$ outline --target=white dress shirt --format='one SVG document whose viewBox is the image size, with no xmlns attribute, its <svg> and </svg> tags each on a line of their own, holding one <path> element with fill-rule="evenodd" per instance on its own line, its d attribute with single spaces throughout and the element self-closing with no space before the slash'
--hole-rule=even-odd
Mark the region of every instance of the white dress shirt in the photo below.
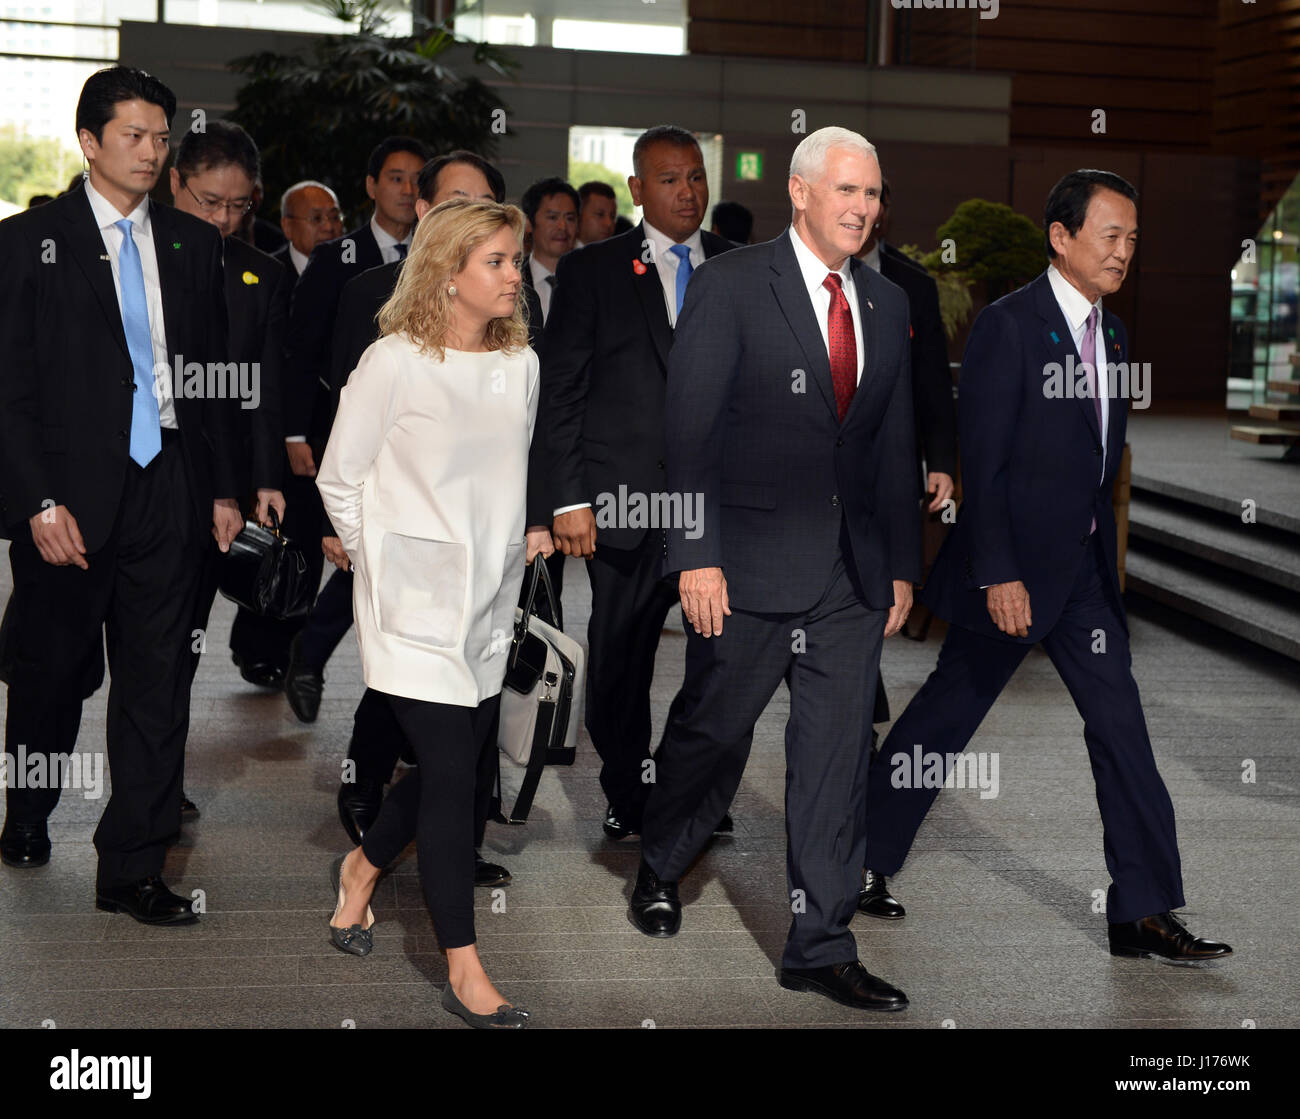
<svg viewBox="0 0 1300 1119">
<path fill-rule="evenodd" d="M 132 222 L 133 239 L 139 255 L 142 270 L 154 361 L 153 375 L 155 399 L 158 403 L 160 426 L 175 430 L 178 426 L 174 407 L 171 371 L 169 363 L 159 274 L 149 215 L 149 201 L 147 195 L 130 215 L 125 216 L 95 189 L 87 176 L 84 182 L 84 188 L 111 264 L 112 275 L 120 312 L 122 297 L 118 258 L 123 241 L 121 232 L 115 223 L 129 216 Z"/>
<path fill-rule="evenodd" d="M 289 256 L 296 274 L 300 277 L 307 265 L 309 258 L 307 255 L 302 253 L 290 242 L 289 249 Z"/>
<path fill-rule="evenodd" d="M 370 224 L 370 228 L 378 246 L 384 263 L 392 263 L 402 258 L 396 247 L 399 243 L 406 246 L 408 253 L 412 240 L 414 226 L 400 242 L 380 226 L 376 218 L 372 217 Z"/>
<path fill-rule="evenodd" d="M 789 233 L 802 274 L 829 357 L 829 313 L 831 305 L 831 292 L 822 285 L 831 271 L 803 241 L 792 225 Z M 842 290 L 851 311 L 857 351 L 857 382 L 860 383 L 864 359 L 864 345 L 859 305 L 847 257 L 838 272 L 841 282 Z"/>
<path fill-rule="evenodd" d="M 677 316 L 677 301 L 676 297 L 679 256 L 670 251 L 675 244 L 683 244 L 689 248 L 689 258 L 692 270 L 699 267 L 706 260 L 699 228 L 683 242 L 676 242 L 648 222 L 642 221 L 645 236 L 651 245 L 664 296 L 670 327 L 675 328 Z"/>
<path fill-rule="evenodd" d="M 316 480 L 324 507 L 354 568 L 353 607 L 365 683 L 391 695 L 472 707 L 501 692 L 524 569 L 527 465 L 538 400 L 538 358 L 530 347 L 514 353 L 445 350 L 445 359 L 419 352 L 404 334 L 388 334 L 368 347 L 341 393 L 336 417 Z"/>
<path fill-rule="evenodd" d="M 1076 348 L 1084 361 L 1095 363 L 1101 408 L 1102 478 L 1105 473 L 1107 437 L 1109 417 L 1108 378 L 1104 332 L 1102 322 L 1102 302 L 1100 298 L 1093 305 L 1053 266 L 1048 267 L 1048 278 L 1054 295 L 1063 314 Z M 1082 346 L 1088 317 L 1094 305 L 1098 313 L 1094 354 L 1082 354 Z"/>
<path fill-rule="evenodd" d="M 530 254 L 528 262 L 532 284 L 539 299 L 544 325 L 548 317 L 551 300 L 554 290 L 554 285 L 546 278 L 555 275 L 538 261 L 535 256 Z"/>
</svg>

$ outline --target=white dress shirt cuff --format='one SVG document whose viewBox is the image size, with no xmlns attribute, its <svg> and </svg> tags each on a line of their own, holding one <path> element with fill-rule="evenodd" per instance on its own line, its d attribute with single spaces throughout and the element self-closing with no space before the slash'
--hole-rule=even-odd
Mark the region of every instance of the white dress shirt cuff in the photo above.
<svg viewBox="0 0 1300 1119">
<path fill-rule="evenodd" d="M 592 507 L 591 503 L 582 503 L 558 508 L 553 510 L 553 517 L 557 517 L 562 514 L 580 509 L 588 508 Z"/>
</svg>

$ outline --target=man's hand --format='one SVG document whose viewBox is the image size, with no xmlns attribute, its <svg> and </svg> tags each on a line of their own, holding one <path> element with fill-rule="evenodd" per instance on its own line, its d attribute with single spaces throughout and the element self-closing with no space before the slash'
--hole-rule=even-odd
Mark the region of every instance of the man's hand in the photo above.
<svg viewBox="0 0 1300 1119">
<path fill-rule="evenodd" d="M 550 557 L 556 551 L 550 529 L 543 525 L 528 527 L 526 534 L 526 564 L 530 565 L 539 554 L 544 558 Z"/>
<path fill-rule="evenodd" d="M 350 561 L 341 543 L 341 539 L 336 536 L 323 537 L 321 543 L 324 556 L 339 569 L 345 572 L 349 570 L 351 566 Z"/>
<path fill-rule="evenodd" d="M 888 638 L 900 631 L 905 623 L 913 602 L 913 595 L 912 584 L 905 580 L 893 580 L 894 603 L 889 612 L 883 637 Z"/>
<path fill-rule="evenodd" d="M 86 549 L 76 521 L 65 506 L 57 505 L 29 518 L 33 541 L 44 561 L 53 565 L 75 565 L 84 570 L 88 570 L 88 563 L 84 557 Z"/>
<path fill-rule="evenodd" d="M 589 558 L 594 554 L 596 537 L 596 523 L 594 513 L 590 506 L 561 514 L 555 518 L 552 528 L 554 539 L 559 548 L 565 555 Z"/>
<path fill-rule="evenodd" d="M 934 498 L 926 509 L 932 513 L 941 510 L 946 502 L 951 498 L 955 488 L 955 482 L 950 474 L 939 472 L 930 472 L 927 476 L 926 488 L 928 493 L 935 493 Z"/>
<path fill-rule="evenodd" d="M 696 633 L 702 633 L 704 637 L 721 636 L 723 629 L 723 617 L 731 615 L 725 577 L 720 566 L 681 572 L 679 578 L 679 594 L 682 606 L 688 622 L 694 627 Z"/>
<path fill-rule="evenodd" d="M 1029 593 L 1022 581 L 1016 581 L 991 585 L 987 589 L 987 607 L 991 618 L 1001 631 L 1009 635 L 1026 637 L 1032 622 Z"/>
<path fill-rule="evenodd" d="M 269 509 L 274 509 L 279 523 L 283 523 L 286 505 L 283 493 L 277 489 L 266 489 L 258 488 L 257 493 L 257 500 L 255 516 L 259 524 L 270 528 Z"/>
<path fill-rule="evenodd" d="M 212 533 L 221 552 L 228 552 L 231 543 L 243 528 L 244 522 L 237 500 L 233 498 L 213 500 L 213 524 Z"/>
<path fill-rule="evenodd" d="M 314 477 L 316 473 L 316 467 L 310 446 L 307 442 L 296 442 L 285 441 L 285 447 L 291 470 L 294 475 L 305 477 Z"/>
</svg>

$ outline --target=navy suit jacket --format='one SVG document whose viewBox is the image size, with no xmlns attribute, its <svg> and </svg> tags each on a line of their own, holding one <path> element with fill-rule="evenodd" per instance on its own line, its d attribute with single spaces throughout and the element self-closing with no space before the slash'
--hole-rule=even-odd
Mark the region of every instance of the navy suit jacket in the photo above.
<svg viewBox="0 0 1300 1119">
<path fill-rule="evenodd" d="M 1124 617 L 1116 569 L 1116 528 L 1110 495 L 1125 443 L 1127 400 L 1111 398 L 1103 477 L 1101 437 L 1092 398 L 1053 397 L 1045 388 L 1052 366 L 1082 361 L 1046 274 L 985 308 L 975 320 L 963 359 L 957 410 L 964 499 L 956 523 L 938 555 L 922 598 L 941 618 L 988 636 L 1024 643 L 1038 643 L 1058 620 L 1086 554 L 1091 522 L 1094 516 L 1116 600 Z M 1028 590 L 1033 623 L 1024 639 L 1003 634 L 988 615 L 984 586 L 1020 580 Z M 1102 328 L 1109 362 L 1128 362 L 1127 337 L 1121 320 L 1103 308 Z"/>
<path fill-rule="evenodd" d="M 691 277 L 669 359 L 666 412 L 668 493 L 703 493 L 703 530 L 693 540 L 678 528 L 667 532 L 666 572 L 722 566 L 731 605 L 750 611 L 792 613 L 810 608 L 824 594 L 846 527 L 858 589 L 871 609 L 886 610 L 894 604 L 892 580 L 918 581 L 921 576 L 919 498 L 911 385 L 908 301 L 903 291 L 855 258 L 849 258 L 864 336 L 866 364 L 843 424 L 838 418 L 827 349 L 787 230 L 771 242 L 739 248 L 706 261 Z"/>
</svg>

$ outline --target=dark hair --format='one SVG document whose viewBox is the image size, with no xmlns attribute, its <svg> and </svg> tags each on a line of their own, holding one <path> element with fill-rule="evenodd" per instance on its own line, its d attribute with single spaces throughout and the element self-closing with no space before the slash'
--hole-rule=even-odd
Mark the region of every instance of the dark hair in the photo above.
<svg viewBox="0 0 1300 1119">
<path fill-rule="evenodd" d="M 174 166 L 183 179 L 206 170 L 232 165 L 239 167 L 255 185 L 260 175 L 260 159 L 257 147 L 250 135 L 238 124 L 222 120 L 208 121 L 203 131 L 186 130 L 175 154 Z"/>
<path fill-rule="evenodd" d="M 639 136 L 634 145 L 632 157 L 634 173 L 639 179 L 642 175 L 642 163 L 645 151 L 654 144 L 666 143 L 679 147 L 690 147 L 699 148 L 699 140 L 690 132 L 677 126 L 669 125 L 659 125 L 648 129 Z"/>
<path fill-rule="evenodd" d="M 367 163 L 367 177 L 374 179 L 378 179 L 388 158 L 393 154 L 400 152 L 408 152 L 416 156 L 423 163 L 428 161 L 432 156 L 432 151 L 422 140 L 408 136 L 390 136 L 379 143 L 370 153 Z"/>
<path fill-rule="evenodd" d="M 417 181 L 418 196 L 426 202 L 431 202 L 437 191 L 437 180 L 440 173 L 447 166 L 458 163 L 472 166 L 481 172 L 487 180 L 490 189 L 496 202 L 503 203 L 505 196 L 505 180 L 501 172 L 492 164 L 475 153 L 463 149 L 459 149 L 430 159 L 420 171 Z"/>
<path fill-rule="evenodd" d="M 53 200 L 53 196 L 42 193 L 30 195 L 27 209 L 31 209 L 46 204 Z"/>
<path fill-rule="evenodd" d="M 620 213 L 615 219 L 614 234 L 616 235 L 630 231 L 633 227 L 631 220 Z"/>
<path fill-rule="evenodd" d="M 1092 197 L 1098 189 L 1110 189 L 1137 204 L 1138 192 L 1127 180 L 1114 173 L 1092 169 L 1080 169 L 1067 174 L 1054 185 L 1046 202 L 1043 226 L 1048 257 L 1054 259 L 1058 255 L 1050 242 L 1050 229 L 1053 224 L 1060 222 L 1072 238 L 1078 234 L 1086 219 L 1087 210 Z"/>
<path fill-rule="evenodd" d="M 89 77 L 83 85 L 76 109 L 75 128 L 78 133 L 83 129 L 90 131 L 95 137 L 97 143 L 102 143 L 104 126 L 115 117 L 115 106 L 122 102 L 138 99 L 160 106 L 164 111 L 169 127 L 176 110 L 176 98 L 172 91 L 160 80 L 141 70 L 128 67 L 116 66 L 97 71 Z"/>
<path fill-rule="evenodd" d="M 722 237 L 740 244 L 748 244 L 752 236 L 753 224 L 753 215 L 748 209 L 739 203 L 728 201 L 720 201 L 714 205 L 712 213 L 713 223 Z"/>
<path fill-rule="evenodd" d="M 546 197 L 557 194 L 563 194 L 572 200 L 576 211 L 581 207 L 578 193 L 567 181 L 558 177 L 550 177 L 538 180 L 529 186 L 522 196 L 520 207 L 530 223 L 535 221 L 537 211 Z"/>
<path fill-rule="evenodd" d="M 598 180 L 592 180 L 583 184 L 578 188 L 579 208 L 584 205 L 591 195 L 595 194 L 616 201 L 616 194 L 611 184 Z"/>
</svg>

